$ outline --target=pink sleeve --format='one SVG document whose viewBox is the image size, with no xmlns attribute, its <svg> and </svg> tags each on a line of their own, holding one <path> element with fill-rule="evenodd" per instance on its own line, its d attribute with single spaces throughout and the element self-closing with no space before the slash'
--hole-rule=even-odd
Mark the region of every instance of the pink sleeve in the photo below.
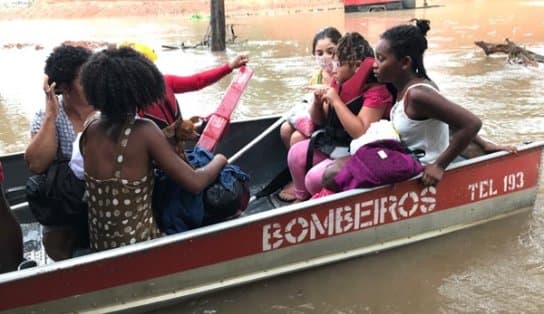
<svg viewBox="0 0 544 314">
<path fill-rule="evenodd" d="M 227 62 L 225 64 L 215 68 L 208 70 L 189 76 L 184 76 L 164 75 L 165 83 L 170 86 L 170 87 L 174 93 L 180 93 L 199 90 L 203 88 L 216 82 L 226 75 L 232 72 Z"/>
<path fill-rule="evenodd" d="M 363 92 L 364 101 L 363 105 L 367 107 L 374 108 L 380 108 L 389 107 L 392 105 L 393 99 L 391 94 L 388 90 L 385 85 L 380 84 L 372 87 Z"/>
<path fill-rule="evenodd" d="M 364 101 L 363 106 L 366 106 L 370 108 L 374 108 L 379 109 L 383 108 L 385 109 L 383 113 L 382 118 L 389 119 L 391 110 L 393 103 L 393 97 L 385 85 L 380 84 L 372 87 L 367 90 L 363 93 Z"/>
</svg>

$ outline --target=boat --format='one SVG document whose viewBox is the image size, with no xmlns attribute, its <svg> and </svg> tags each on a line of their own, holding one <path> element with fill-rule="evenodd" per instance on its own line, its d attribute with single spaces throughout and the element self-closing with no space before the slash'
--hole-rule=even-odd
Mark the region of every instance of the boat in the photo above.
<svg viewBox="0 0 544 314">
<path fill-rule="evenodd" d="M 344 0 L 344 10 L 346 13 L 355 12 L 373 12 L 389 10 L 410 9 L 414 9 L 416 6 L 416 0 Z"/>
<path fill-rule="evenodd" d="M 231 163 L 238 165 L 251 175 L 251 202 L 242 217 L 189 231 L 145 242 L 0 275 L 0 312 L 20 313 L 109 312 L 145 311 L 158 308 L 192 297 L 225 288 L 381 251 L 435 237 L 513 215 L 533 208 L 539 187 L 544 141 L 520 145 L 518 153 L 498 152 L 451 164 L 438 187 L 423 187 L 418 177 L 400 183 L 367 189 L 355 189 L 295 204 L 282 203 L 275 195 L 286 179 L 286 151 L 280 139 L 279 128 L 284 119 L 276 116 L 235 122 L 231 124 L 216 150 L 227 155 Z M 21 191 L 28 174 L 21 153 L 0 157 L 6 171 L 5 189 L 19 219 L 31 219 Z"/>
</svg>

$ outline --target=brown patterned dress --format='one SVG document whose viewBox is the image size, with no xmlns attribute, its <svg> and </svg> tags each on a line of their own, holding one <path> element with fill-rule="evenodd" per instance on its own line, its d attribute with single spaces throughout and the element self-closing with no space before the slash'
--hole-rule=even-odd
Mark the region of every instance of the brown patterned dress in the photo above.
<svg viewBox="0 0 544 314">
<path fill-rule="evenodd" d="M 127 146 L 129 136 L 134 125 L 134 119 L 130 119 L 122 129 L 117 144 L 114 177 L 107 179 L 97 179 L 85 173 L 86 188 L 88 192 L 90 245 L 92 250 L 99 251 L 114 248 L 152 239 L 161 235 L 154 219 L 152 207 L 152 194 L 154 183 L 154 178 L 151 167 L 147 175 L 138 180 L 129 181 L 121 178 L 121 171 L 124 158 L 123 154 Z"/>
</svg>

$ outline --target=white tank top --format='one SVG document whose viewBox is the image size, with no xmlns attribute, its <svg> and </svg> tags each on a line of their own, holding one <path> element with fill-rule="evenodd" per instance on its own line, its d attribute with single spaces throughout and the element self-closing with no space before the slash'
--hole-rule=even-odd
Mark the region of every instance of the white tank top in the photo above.
<svg viewBox="0 0 544 314">
<path fill-rule="evenodd" d="M 402 142 L 412 151 L 424 151 L 424 156 L 419 158 L 422 164 L 432 164 L 449 145 L 449 128 L 447 124 L 439 120 L 434 119 L 414 120 L 409 118 L 405 112 L 404 100 L 405 96 L 410 89 L 417 86 L 425 86 L 439 92 L 435 87 L 425 83 L 419 83 L 409 86 L 404 94 L 403 98 L 395 103 L 391 110 L 390 118 L 394 127 L 399 134 Z"/>
</svg>

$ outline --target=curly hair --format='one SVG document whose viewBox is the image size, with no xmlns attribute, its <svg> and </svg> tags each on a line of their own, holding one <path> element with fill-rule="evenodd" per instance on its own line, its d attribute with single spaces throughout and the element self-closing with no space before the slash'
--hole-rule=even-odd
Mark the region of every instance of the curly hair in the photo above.
<svg viewBox="0 0 544 314">
<path fill-rule="evenodd" d="M 81 72 L 81 78 L 83 89 L 89 104 L 98 109 L 105 118 L 112 122 L 122 122 L 135 115 L 137 111 L 163 99 L 165 94 L 165 86 L 163 76 L 154 63 L 140 53 L 129 47 L 107 49 L 93 55 L 83 66 Z"/>
<path fill-rule="evenodd" d="M 312 46 L 312 55 L 315 55 L 316 46 L 318 41 L 323 39 L 328 38 L 336 45 L 341 37 L 343 36 L 341 34 L 336 28 L 332 27 L 327 27 L 323 29 L 322 29 L 315 34 L 313 39 Z"/>
<path fill-rule="evenodd" d="M 70 84 L 76 79 L 80 67 L 89 59 L 92 54 L 92 51 L 86 48 L 78 46 L 64 45 L 56 47 L 47 58 L 46 61 L 44 71 L 49 78 L 49 85 L 54 82 L 58 85 L 63 83 Z"/>
<path fill-rule="evenodd" d="M 400 59 L 408 55 L 412 60 L 412 69 L 416 74 L 419 77 L 431 80 L 428 76 L 423 61 L 423 55 L 428 46 L 426 35 L 430 28 L 430 21 L 423 19 L 413 19 L 409 22 L 415 22 L 415 25 L 411 24 L 398 25 L 385 31 L 381 36 L 382 39 L 389 41 L 391 50 L 397 59 Z"/>
<path fill-rule="evenodd" d="M 367 57 L 374 57 L 374 51 L 368 42 L 360 33 L 356 32 L 350 32 L 352 33 L 347 33 L 339 40 L 336 53 L 339 62 L 343 64 L 343 63 L 347 63 L 352 65 L 359 61 L 360 61 Z"/>
</svg>

